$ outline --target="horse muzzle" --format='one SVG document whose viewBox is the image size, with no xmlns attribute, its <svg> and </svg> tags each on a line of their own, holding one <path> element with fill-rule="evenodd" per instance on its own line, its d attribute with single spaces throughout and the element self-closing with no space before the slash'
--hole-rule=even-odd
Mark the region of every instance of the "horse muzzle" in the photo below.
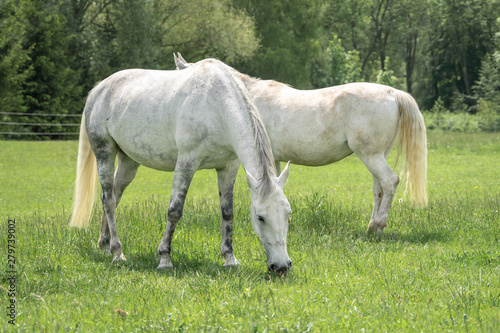
<svg viewBox="0 0 500 333">
<path fill-rule="evenodd" d="M 291 269 L 292 265 L 292 260 L 290 259 L 288 259 L 286 263 L 283 265 L 279 265 L 275 263 L 273 263 L 268 266 L 268 270 L 280 276 L 286 276 L 289 270 Z"/>
</svg>

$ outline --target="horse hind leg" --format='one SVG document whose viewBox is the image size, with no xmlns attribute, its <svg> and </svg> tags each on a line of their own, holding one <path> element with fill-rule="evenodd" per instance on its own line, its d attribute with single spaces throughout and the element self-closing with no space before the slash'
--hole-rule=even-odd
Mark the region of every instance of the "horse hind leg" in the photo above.
<svg viewBox="0 0 500 333">
<path fill-rule="evenodd" d="M 125 189 L 134 179 L 138 169 L 139 164 L 134 161 L 122 152 L 120 150 L 118 153 L 118 161 L 116 170 L 114 176 L 114 193 L 116 200 L 116 205 L 115 210 L 118 205 L 121 199 L 123 193 Z M 99 246 L 102 250 L 106 250 L 110 253 L 110 234 L 108 221 L 105 213 L 103 213 L 101 223 L 101 229 L 100 236 L 98 242 Z"/>
<path fill-rule="evenodd" d="M 94 152 L 96 157 L 98 174 L 101 186 L 101 199 L 103 207 L 103 217 L 102 221 L 103 225 L 107 221 L 110 240 L 110 251 L 113 255 L 113 262 L 125 260 L 125 258 L 122 252 L 122 246 L 119 240 L 115 219 L 115 213 L 117 201 L 114 191 L 114 164 L 118 150 L 115 144 L 110 142 L 105 142 L 100 140 L 99 144 L 94 144 Z M 101 226 L 101 232 L 107 233 L 105 226 Z M 107 242 L 103 238 L 103 243 Z"/>
<path fill-rule="evenodd" d="M 233 267 L 239 265 L 239 261 L 235 258 L 232 238 L 233 232 L 233 220 L 234 212 L 233 208 L 234 190 L 234 186 L 240 163 L 237 159 L 235 162 L 232 162 L 225 167 L 217 170 L 220 202 L 220 206 L 222 221 L 221 223 L 222 227 L 221 255 L 224 257 L 225 261 L 224 267 Z"/>
<path fill-rule="evenodd" d="M 275 160 L 275 163 L 276 175 L 280 175 L 281 173 L 281 162 L 277 160 Z"/>
<path fill-rule="evenodd" d="M 377 214 L 380 208 L 381 200 L 382 202 L 383 193 L 382 188 L 378 180 L 374 175 L 373 178 L 373 187 L 372 191 L 373 191 L 374 202 L 373 213 L 372 211 L 371 221 L 374 221 Z"/>
<path fill-rule="evenodd" d="M 103 251 L 105 251 L 110 254 L 111 253 L 110 246 L 110 237 L 111 239 L 109 228 L 108 221 L 105 213 L 103 208 L 103 213 L 101 219 L 101 228 L 100 235 L 98 240 L 98 244 L 99 248 Z"/>
<path fill-rule="evenodd" d="M 190 162 L 182 162 L 178 161 L 175 168 L 171 195 L 167 218 L 167 223 L 165 231 L 157 252 L 157 257 L 161 260 L 157 268 L 158 269 L 164 269 L 173 267 L 171 260 L 171 244 L 176 225 L 183 215 L 183 209 L 187 193 L 192 179 L 196 170 Z"/>
<path fill-rule="evenodd" d="M 382 155 L 375 155 L 377 156 L 363 157 L 361 159 L 372 174 L 374 179 L 373 193 L 374 197 L 374 207 L 370 223 L 369 222 L 368 231 L 371 232 L 382 233 L 384 228 L 386 227 L 390 208 L 399 182 L 399 178 L 390 167 L 387 163 L 385 157 Z"/>
</svg>

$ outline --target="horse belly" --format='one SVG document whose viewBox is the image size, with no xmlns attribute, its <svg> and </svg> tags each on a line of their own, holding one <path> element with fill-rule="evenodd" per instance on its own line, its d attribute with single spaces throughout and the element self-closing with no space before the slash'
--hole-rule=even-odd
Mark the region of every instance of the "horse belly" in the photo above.
<svg viewBox="0 0 500 333">
<path fill-rule="evenodd" d="M 174 133 L 174 120 L 166 114 L 160 116 L 154 112 L 149 113 L 124 112 L 119 116 L 114 118 L 109 129 L 111 135 L 122 151 L 128 156 L 138 163 L 147 167 L 163 171 L 173 171 L 177 162 L 178 150 L 175 142 Z"/>
<path fill-rule="evenodd" d="M 147 167 L 163 171 L 174 171 L 180 153 L 182 156 L 189 155 L 190 160 L 195 164 L 197 169 L 223 168 L 229 161 L 237 158 L 236 154 L 232 151 L 227 149 L 227 144 L 224 136 L 220 136 L 221 130 L 214 133 L 204 130 L 203 126 L 198 126 L 198 131 L 188 131 L 188 127 L 184 126 L 180 126 L 170 121 L 160 121 L 156 122 L 148 122 L 147 130 L 134 132 L 135 134 L 124 139 L 120 140 L 115 139 L 120 147 L 127 155 L 140 164 Z"/>
<path fill-rule="evenodd" d="M 165 149 L 167 145 L 162 144 L 163 140 L 159 141 L 151 141 L 136 137 L 133 141 L 128 143 L 118 142 L 121 150 L 128 156 L 138 163 L 147 167 L 163 171 L 174 171 L 177 160 L 178 153 L 176 147 L 170 147 L 170 149 Z"/>
<path fill-rule="evenodd" d="M 318 136 L 310 136 L 311 140 L 301 140 L 295 136 L 295 140 L 291 138 L 288 140 L 272 140 L 273 152 L 275 159 L 283 162 L 292 161 L 291 163 L 308 166 L 318 166 L 327 165 L 338 161 L 352 154 L 353 152 L 347 144 L 346 140 L 331 136 L 327 141 L 318 139 Z"/>
</svg>

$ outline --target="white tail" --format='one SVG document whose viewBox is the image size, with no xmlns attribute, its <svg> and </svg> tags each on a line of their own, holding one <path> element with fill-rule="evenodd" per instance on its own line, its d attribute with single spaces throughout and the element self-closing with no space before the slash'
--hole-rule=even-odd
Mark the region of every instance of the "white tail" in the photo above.
<svg viewBox="0 0 500 333">
<path fill-rule="evenodd" d="M 427 193 L 427 143 L 425 123 L 422 115 L 415 100 L 407 93 L 400 91 L 396 91 L 395 98 L 399 108 L 400 116 L 400 138 L 396 162 L 404 150 L 405 154 L 403 165 L 403 173 L 406 173 L 406 186 L 405 193 L 409 188 L 412 199 L 416 207 L 421 207 L 426 206 L 428 202 Z"/>
<path fill-rule="evenodd" d="M 92 214 L 95 203 L 97 191 L 97 166 L 95 156 L 91 148 L 86 129 L 85 121 L 85 117 L 83 114 L 82 118 L 79 139 L 79 146 L 75 187 L 72 217 L 71 216 L 70 226 L 82 228 L 83 227 L 88 227 Z"/>
</svg>

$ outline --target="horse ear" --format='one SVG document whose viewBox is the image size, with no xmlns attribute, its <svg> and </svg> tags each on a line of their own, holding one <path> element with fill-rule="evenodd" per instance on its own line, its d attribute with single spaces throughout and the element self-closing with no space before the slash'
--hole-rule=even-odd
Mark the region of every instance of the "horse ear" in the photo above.
<svg viewBox="0 0 500 333">
<path fill-rule="evenodd" d="M 252 192 L 256 190 L 257 189 L 259 184 L 258 180 L 257 180 L 244 168 L 246 175 L 247 181 L 249 186 L 252 191 Z"/>
<path fill-rule="evenodd" d="M 283 189 L 287 181 L 289 174 L 289 169 L 290 161 L 288 161 L 285 168 L 284 169 L 281 174 L 278 178 L 277 181 L 282 190 Z"/>
<path fill-rule="evenodd" d="M 179 51 L 177 54 L 179 59 L 184 63 L 187 65 L 188 64 L 186 60 L 184 59 L 180 53 Z"/>
<path fill-rule="evenodd" d="M 188 66 L 187 62 L 183 59 L 180 53 L 179 52 L 177 57 L 175 54 L 175 53 L 173 54 L 175 63 L 178 70 L 186 69 Z"/>
</svg>

